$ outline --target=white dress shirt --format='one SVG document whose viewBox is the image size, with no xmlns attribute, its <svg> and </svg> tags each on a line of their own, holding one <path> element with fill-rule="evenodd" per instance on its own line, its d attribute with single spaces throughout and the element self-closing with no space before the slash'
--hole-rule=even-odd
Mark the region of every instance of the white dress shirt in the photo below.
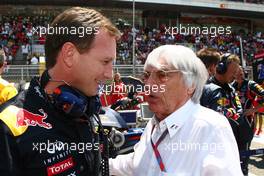
<svg viewBox="0 0 264 176">
<path fill-rule="evenodd" d="M 109 159 L 110 173 L 111 175 L 122 176 L 127 176 L 131 175 L 138 176 L 243 176 L 240 166 L 240 163 L 238 149 L 232 130 L 227 119 L 222 115 L 210 109 L 204 107 L 189 100 L 187 103 L 160 122 L 153 118 L 149 121 L 139 142 L 134 147 L 134 152 L 126 155 L 119 155 L 114 159 Z M 167 128 L 169 132 L 158 147 L 158 150 L 165 166 L 166 172 L 162 172 L 157 161 L 150 142 L 152 125 L 156 125 L 151 138 L 155 144 L 160 136 Z"/>
</svg>

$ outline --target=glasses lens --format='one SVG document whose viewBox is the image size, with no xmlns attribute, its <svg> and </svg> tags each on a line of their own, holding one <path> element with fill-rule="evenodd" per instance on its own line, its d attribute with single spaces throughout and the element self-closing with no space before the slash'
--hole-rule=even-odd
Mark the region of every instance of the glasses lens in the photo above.
<svg viewBox="0 0 264 176">
<path fill-rule="evenodd" d="M 162 82 L 166 82 L 167 78 L 167 73 L 165 71 L 159 70 L 161 71 L 157 71 L 156 73 L 157 79 L 160 81 L 158 82 L 164 83 Z"/>
</svg>

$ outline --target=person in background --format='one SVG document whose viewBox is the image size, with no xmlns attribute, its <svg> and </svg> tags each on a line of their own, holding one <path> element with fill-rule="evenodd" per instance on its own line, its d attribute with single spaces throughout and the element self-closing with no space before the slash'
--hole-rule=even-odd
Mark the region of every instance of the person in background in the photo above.
<svg viewBox="0 0 264 176">
<path fill-rule="evenodd" d="M 30 76 L 34 77 L 35 76 L 39 75 L 39 68 L 38 63 L 39 65 L 39 59 L 37 58 L 35 52 L 32 56 L 32 58 L 29 58 L 28 63 L 28 64 L 32 66 L 28 68 L 30 69 L 29 70 Z"/>
<path fill-rule="evenodd" d="M 258 137 L 262 132 L 262 126 L 264 115 L 264 107 L 262 103 L 258 101 L 262 101 L 263 99 L 263 97 L 259 96 L 257 96 L 253 103 L 256 107 L 259 107 L 260 105 L 261 109 L 260 107 L 257 112 L 255 114 L 255 119 L 254 117 L 255 121 L 254 132 Z M 261 86 L 264 90 L 264 81 L 262 81 Z M 258 128 L 257 126 L 258 124 Z"/>
<path fill-rule="evenodd" d="M 0 76 L 0 105 L 4 103 L 18 94 L 17 90 L 14 86 L 14 85 L 5 80 Z M 6 65 L 5 56 L 5 54 L 3 50 L 0 50 L 0 74 L 1 76 L 3 72 Z"/>
<path fill-rule="evenodd" d="M 116 102 L 126 97 L 126 93 L 127 95 L 125 84 L 122 82 L 120 72 L 119 74 L 118 72 L 114 74 L 114 77 L 111 89 L 112 89 L 111 94 L 110 92 L 111 96 L 111 100 L 112 104 L 118 103 Z"/>
<path fill-rule="evenodd" d="M 12 53 L 9 53 L 8 56 L 8 60 L 7 58 L 8 64 L 12 64 L 13 62 L 13 58 Z"/>
<path fill-rule="evenodd" d="M 209 78 L 204 88 L 202 96 L 200 100 L 201 105 L 206 106 L 204 107 L 209 106 L 207 105 L 212 103 L 207 101 L 211 100 L 210 99 L 206 98 L 202 98 L 206 95 L 206 97 L 214 97 L 215 95 L 210 83 L 209 85 L 209 82 L 210 78 L 214 76 L 216 73 L 216 67 L 220 60 L 220 54 L 216 49 L 210 48 L 205 48 L 200 50 L 197 53 L 196 52 L 198 59 L 199 57 L 206 67 L 209 75 Z"/>
<path fill-rule="evenodd" d="M 26 42 L 24 42 L 21 46 L 22 50 L 23 60 L 26 61 L 28 60 L 28 56 L 30 52 L 30 45 Z"/>
<path fill-rule="evenodd" d="M 204 48 L 200 50 L 196 53 L 198 58 L 200 58 L 206 67 L 209 75 L 209 77 L 214 76 L 216 72 L 216 67 L 218 63 L 220 60 L 220 54 L 216 49 L 212 48 Z"/>
<path fill-rule="evenodd" d="M 130 176 L 134 175 L 139 176 L 155 176 L 166 175 L 170 176 L 181 175 L 204 176 L 214 175 L 223 176 L 242 176 L 239 160 L 239 155 L 236 142 L 231 128 L 226 118 L 222 115 L 210 109 L 204 107 L 199 104 L 201 94 L 208 77 L 207 71 L 204 65 L 191 49 L 178 45 L 164 45 L 155 49 L 149 54 L 144 67 L 144 71 L 142 77 L 145 84 L 150 93 L 146 98 L 150 109 L 154 114 L 153 118 L 149 121 L 139 141 L 134 147 L 134 152 L 126 155 L 119 155 L 115 158 L 109 160 L 110 174 L 118 176 Z M 212 150 L 212 148 L 202 149 L 204 144 L 218 146 Z M 195 145 L 197 147 L 190 147 Z"/>
<path fill-rule="evenodd" d="M 239 151 L 244 151 L 248 149 L 248 141 L 250 140 L 251 136 L 248 130 L 250 126 L 247 122 L 245 115 L 243 112 L 242 105 L 238 96 L 234 88 L 229 84 L 234 81 L 239 70 L 239 66 L 240 60 L 238 56 L 230 53 L 226 53 L 221 56 L 221 59 L 216 68 L 216 74 L 208 80 L 208 83 L 204 89 L 201 99 L 201 105 L 207 107 L 223 114 L 228 120 L 231 126 L 236 139 Z M 246 165 L 241 157 L 241 167 L 244 175 L 247 175 L 248 171 Z"/>
<path fill-rule="evenodd" d="M 113 82 L 111 86 L 111 90 L 110 94 L 111 100 L 111 109 L 118 110 L 123 109 L 127 108 L 126 107 L 129 103 L 130 102 L 128 98 L 127 99 L 127 94 L 126 85 L 122 82 L 120 72 L 119 74 L 118 72 L 114 74 L 114 77 Z"/>
<path fill-rule="evenodd" d="M 256 113 L 255 112 L 254 121 L 255 121 L 254 126 L 255 124 L 254 129 L 254 135 L 255 133 L 258 137 L 262 132 L 262 126 L 264 115 L 264 109 L 263 104 L 261 109 L 260 107 Z M 253 104 L 255 104 L 255 106 L 259 106 L 259 102 L 258 104 L 259 99 L 257 96 L 256 99 Z M 257 126 L 258 124 L 258 128 Z"/>
<path fill-rule="evenodd" d="M 254 129 L 255 125 L 254 114 L 259 111 L 262 106 L 263 108 L 264 102 L 264 89 L 258 84 L 254 81 L 247 78 L 248 77 L 248 73 L 240 66 L 238 73 L 237 73 L 235 82 L 232 83 L 232 85 L 235 89 L 239 97 L 244 112 L 243 114 L 246 118 L 245 117 L 245 122 L 249 124 L 249 128 L 243 130 L 247 130 L 242 134 L 248 134 L 248 137 L 244 136 L 245 137 L 249 139 L 245 145 L 244 151 L 245 150 L 249 150 L 250 148 L 251 142 L 254 136 Z M 245 170 L 244 173 L 247 174 L 248 170 L 248 165 L 249 157 L 245 157 L 244 159 L 243 157 L 243 167 L 241 167 Z M 254 103 L 257 97 L 259 97 L 259 99 Z"/>
<path fill-rule="evenodd" d="M 38 58 L 37 58 L 35 53 L 34 53 L 30 61 L 30 65 L 37 65 L 39 62 Z"/>
</svg>

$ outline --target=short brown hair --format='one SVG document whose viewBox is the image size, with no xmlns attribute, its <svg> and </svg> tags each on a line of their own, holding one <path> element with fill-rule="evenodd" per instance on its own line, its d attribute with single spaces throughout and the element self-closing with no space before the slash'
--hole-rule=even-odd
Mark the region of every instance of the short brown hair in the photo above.
<svg viewBox="0 0 264 176">
<path fill-rule="evenodd" d="M 210 48 L 204 48 L 200 50 L 197 53 L 197 57 L 200 58 L 206 67 L 207 68 L 211 66 L 212 65 L 217 65 L 220 60 L 220 53 L 216 50 L 218 49 Z"/>
<path fill-rule="evenodd" d="M 100 28 L 105 28 L 109 33 L 109 34 L 117 37 L 117 39 L 120 38 L 120 32 L 107 18 L 97 11 L 92 9 L 77 7 L 73 7 L 63 12 L 57 16 L 51 24 L 50 27 L 56 28 L 55 33 L 47 34 L 45 46 L 46 64 L 46 68 L 52 68 L 56 63 L 56 59 L 60 50 L 64 43 L 69 42 L 73 43 L 76 47 L 80 53 L 84 53 L 91 45 L 94 40 L 95 36 Z M 78 29 L 78 32 L 72 34 L 71 32 L 64 33 L 66 31 L 73 28 Z M 78 33 L 80 28 L 85 28 L 85 33 L 82 37 Z M 87 28 L 89 31 L 89 33 L 86 32 Z M 63 33 L 61 34 L 61 28 Z M 59 32 L 56 30 L 59 29 Z"/>
</svg>

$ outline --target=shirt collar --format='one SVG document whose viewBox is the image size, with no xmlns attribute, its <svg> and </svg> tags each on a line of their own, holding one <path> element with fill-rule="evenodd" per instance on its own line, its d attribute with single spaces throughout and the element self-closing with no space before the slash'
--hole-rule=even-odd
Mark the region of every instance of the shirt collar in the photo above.
<svg viewBox="0 0 264 176">
<path fill-rule="evenodd" d="M 192 108 L 196 105 L 190 100 L 188 100 L 183 106 L 178 109 L 168 116 L 163 120 L 159 122 L 156 120 L 155 115 L 152 121 L 153 126 L 154 125 L 157 125 L 160 129 L 161 131 L 165 131 L 167 127 L 170 137 L 171 139 L 176 133 L 185 123 L 189 118 L 191 116 L 189 116 L 191 112 L 194 108 Z"/>
</svg>

